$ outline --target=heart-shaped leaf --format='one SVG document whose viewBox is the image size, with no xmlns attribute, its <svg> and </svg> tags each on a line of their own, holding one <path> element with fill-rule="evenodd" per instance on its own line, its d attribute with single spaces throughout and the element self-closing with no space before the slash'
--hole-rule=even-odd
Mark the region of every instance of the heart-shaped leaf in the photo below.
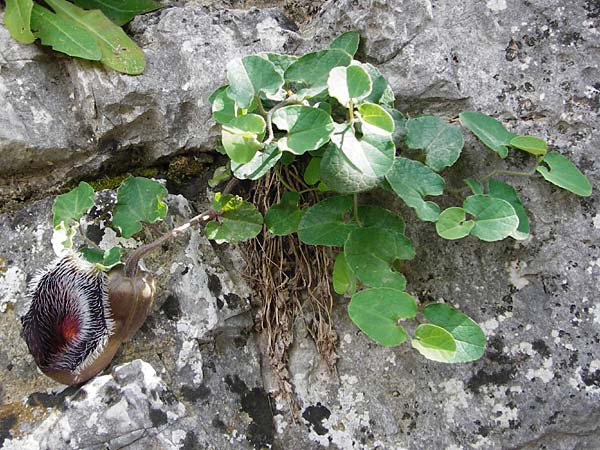
<svg viewBox="0 0 600 450">
<path fill-rule="evenodd" d="M 327 83 L 328 87 L 328 91 L 330 96 L 337 99 L 340 104 L 347 108 L 350 106 L 350 101 L 354 104 L 368 96 L 371 91 L 372 85 L 371 80 L 367 72 L 361 67 L 357 65 L 352 65 L 347 67 L 341 66 L 335 67 L 330 71 Z"/>
<path fill-rule="evenodd" d="M 548 181 L 557 186 L 584 197 L 590 196 L 592 192 L 592 187 L 589 181 L 579 170 L 574 164 L 561 154 L 556 152 L 550 152 L 544 156 L 543 162 L 548 168 L 543 165 L 538 166 L 536 170 Z"/>
<path fill-rule="evenodd" d="M 284 82 L 282 76 L 270 61 L 258 55 L 250 55 L 242 58 L 237 58 L 230 61 L 227 65 L 227 76 L 229 83 L 228 93 L 229 97 L 233 99 L 240 108 L 248 109 L 257 95 L 262 93 L 268 95 L 276 95 L 282 87 Z"/>
<path fill-rule="evenodd" d="M 449 363 L 455 358 L 457 351 L 457 345 L 452 335 L 442 327 L 430 324 L 421 324 L 416 328 L 412 342 L 412 346 L 424 356 L 429 359 L 440 362 Z"/>
<path fill-rule="evenodd" d="M 254 156 L 248 163 L 241 164 L 231 160 L 231 168 L 236 178 L 243 179 L 257 180 L 263 176 L 272 168 L 273 168 L 282 156 L 281 152 L 275 143 L 269 143 L 263 151 L 257 151 Z"/>
<path fill-rule="evenodd" d="M 315 96 L 319 93 L 327 88 L 327 82 L 330 72 L 334 67 L 350 65 L 352 58 L 346 51 L 338 49 L 331 49 L 306 54 L 289 66 L 285 72 L 285 81 L 292 83 L 301 83 L 305 86 L 312 89 L 311 96 Z"/>
<path fill-rule="evenodd" d="M 468 235 L 474 226 L 475 224 L 473 220 L 466 220 L 466 214 L 464 209 L 459 207 L 452 207 L 443 211 L 440 215 L 436 224 L 436 232 L 443 238 L 449 240 L 453 240 L 462 238 Z"/>
<path fill-rule="evenodd" d="M 364 227 L 374 227 L 383 229 L 387 229 L 404 234 L 405 228 L 405 223 L 403 219 L 393 212 L 381 207 L 372 205 L 364 205 L 358 207 L 358 214 L 361 226 Z"/>
<path fill-rule="evenodd" d="M 406 127 L 407 133 L 406 138 L 406 142 L 409 148 L 423 151 L 426 156 L 426 165 L 430 167 L 435 171 L 439 171 L 446 167 L 452 166 L 458 159 L 461 153 L 464 143 L 464 139 L 460 130 L 456 127 L 449 124 L 440 118 L 435 116 L 425 116 L 408 120 Z"/>
<path fill-rule="evenodd" d="M 519 223 L 519 219 L 514 209 L 511 204 L 504 200 L 487 195 L 473 195 L 464 200 L 463 207 L 466 212 L 474 216 L 474 225 L 470 233 L 482 240 L 487 241 L 495 241 L 503 239 L 511 235 L 517 230 Z"/>
<path fill-rule="evenodd" d="M 93 248 L 85 247 L 79 250 L 80 252 L 86 260 L 98 266 L 102 270 L 108 270 L 121 262 L 121 258 L 123 250 L 118 247 L 114 247 L 109 250 L 104 251 Z"/>
<path fill-rule="evenodd" d="M 464 112 L 459 115 L 460 123 L 467 128 L 480 139 L 479 140 L 496 153 L 502 158 L 506 158 L 508 154 L 508 148 L 511 144 L 511 140 L 517 135 L 506 130 L 502 123 L 495 119 L 479 112 Z"/>
<path fill-rule="evenodd" d="M 324 145 L 329 141 L 334 128 L 334 124 L 331 116 L 321 109 L 309 107 L 301 105 L 292 105 L 277 109 L 273 115 L 273 123 L 281 130 L 285 130 L 288 132 L 286 136 L 279 139 L 278 143 L 279 147 L 282 151 L 288 151 L 295 154 L 300 155 L 308 151 L 315 150 Z"/>
<path fill-rule="evenodd" d="M 348 313 L 351 319 L 365 334 L 378 343 L 385 346 L 396 346 L 407 340 L 407 335 L 403 328 L 398 325 L 399 319 L 412 318 L 416 316 L 416 300 L 408 294 L 395 289 L 383 288 L 375 288 L 362 291 L 354 294 L 348 308 Z"/>
<path fill-rule="evenodd" d="M 343 247 L 347 235 L 359 225 L 352 223 L 348 223 L 345 219 L 346 214 L 350 211 L 353 206 L 353 201 L 352 197 L 346 196 L 336 196 L 325 199 L 309 208 L 308 208 L 302 218 L 298 227 L 298 236 L 301 241 L 307 244 Z"/>
<path fill-rule="evenodd" d="M 534 155 L 538 156 L 545 155 L 547 150 L 547 143 L 543 139 L 535 137 L 527 136 L 515 136 L 510 142 L 511 146 L 527 152 Z"/>
<path fill-rule="evenodd" d="M 526 239 L 529 235 L 530 229 L 528 217 L 521 201 L 515 189 L 511 186 L 498 180 L 492 179 L 489 182 L 489 193 L 492 197 L 499 198 L 506 201 L 511 204 L 519 219 L 519 224 L 517 230 L 510 235 L 515 239 L 520 240 Z"/>
<path fill-rule="evenodd" d="M 249 114 L 233 118 L 228 124 L 222 126 L 222 142 L 226 152 L 232 161 L 239 164 L 244 164 L 250 162 L 253 158 L 258 150 L 262 148 L 263 144 L 261 142 L 265 132 L 266 124 L 264 120 L 261 116 L 254 114 Z"/>
<path fill-rule="evenodd" d="M 88 210 L 94 206 L 94 190 L 87 182 L 80 182 L 78 187 L 64 194 L 57 196 L 52 206 L 53 216 L 53 225 L 55 229 L 63 223 L 69 227 L 72 221 L 78 221 Z"/>
<path fill-rule="evenodd" d="M 290 234 L 297 231 L 299 224 L 304 212 L 298 208 L 298 202 L 301 196 L 296 192 L 285 192 L 282 197 L 280 203 L 272 206 L 265 214 L 265 222 L 269 230 L 272 234 L 282 236 Z"/>
<path fill-rule="evenodd" d="M 233 243 L 243 242 L 254 237 L 259 234 L 262 229 L 263 219 L 259 211 L 249 202 L 242 201 L 236 203 L 235 207 L 227 208 L 220 218 L 215 221 L 208 222 L 205 227 L 205 233 L 208 239 L 213 239 L 219 244 L 224 242 Z"/>
</svg>

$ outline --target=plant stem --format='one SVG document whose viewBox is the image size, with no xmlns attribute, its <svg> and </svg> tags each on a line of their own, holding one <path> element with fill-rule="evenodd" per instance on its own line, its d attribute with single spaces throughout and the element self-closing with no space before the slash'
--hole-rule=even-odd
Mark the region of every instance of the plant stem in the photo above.
<svg viewBox="0 0 600 450">
<path fill-rule="evenodd" d="M 274 172 L 279 181 L 282 183 L 285 188 L 292 192 L 296 192 L 297 191 L 286 182 L 288 181 L 285 181 L 280 172 L 280 166 L 278 165 L 275 166 L 275 170 Z"/>
<path fill-rule="evenodd" d="M 159 247 L 164 243 L 179 236 L 195 226 L 204 224 L 220 216 L 223 213 L 212 210 L 208 210 L 194 217 L 187 222 L 179 226 L 174 228 L 154 241 L 140 247 L 131 253 L 125 264 L 125 275 L 128 277 L 135 277 L 139 270 L 138 264 L 141 258 L 147 253 Z"/>
<path fill-rule="evenodd" d="M 352 100 L 350 98 L 349 102 L 348 111 L 348 118 L 351 123 L 354 119 L 354 112 L 353 108 L 354 108 Z"/>
<path fill-rule="evenodd" d="M 353 208 L 354 218 L 356 222 L 359 226 L 362 226 L 361 222 L 359 218 L 358 211 L 358 194 L 354 194 L 353 196 L 354 206 Z"/>
<path fill-rule="evenodd" d="M 285 100 L 277 104 L 270 110 L 266 114 L 266 122 L 268 134 L 267 140 L 263 142 L 265 146 L 272 142 L 274 138 L 274 134 L 272 122 L 272 117 L 275 112 L 283 107 L 287 106 L 291 104 L 296 104 L 300 103 L 295 96 L 290 96 Z"/>
<path fill-rule="evenodd" d="M 481 178 L 481 181 L 484 181 L 494 176 L 498 175 L 521 176 L 531 176 L 535 174 L 538 165 L 536 163 L 536 165 L 532 170 L 528 171 L 518 171 L 504 170 L 500 170 L 498 169 L 493 171 Z"/>
<path fill-rule="evenodd" d="M 267 117 L 267 113 L 265 109 L 259 96 L 255 96 L 255 97 L 257 104 L 257 108 L 261 116 L 266 117 Z"/>
</svg>

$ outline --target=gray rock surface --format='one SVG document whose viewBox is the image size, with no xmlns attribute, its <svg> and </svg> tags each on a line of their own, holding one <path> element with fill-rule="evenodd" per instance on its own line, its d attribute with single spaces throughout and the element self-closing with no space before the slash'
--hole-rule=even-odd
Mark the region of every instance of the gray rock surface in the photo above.
<svg viewBox="0 0 600 450">
<path fill-rule="evenodd" d="M 599 9 L 596 2 L 486 0 L 482 2 L 341 0 L 328 2 L 303 32 L 302 41 L 275 10 L 207 11 L 189 5 L 137 19 L 132 27 L 149 56 L 149 79 L 124 77 L 65 59 L 58 67 L 48 54 L 12 43 L 2 54 L 12 74 L 21 70 L 49 79 L 70 72 L 78 96 L 70 100 L 68 87 L 56 88 L 56 114 L 64 115 L 74 105 L 90 114 L 95 100 L 101 114 L 72 118 L 80 127 L 54 127 L 49 138 L 44 124 L 22 121 L 36 102 L 1 102 L 1 133 L 9 134 L 2 155 L 20 148 L 41 160 L 55 156 L 79 163 L 77 170 L 58 160 L 46 185 L 56 185 L 56 176 L 91 172 L 105 162 L 138 148 L 147 160 L 180 150 L 210 147 L 214 133 L 203 99 L 223 80 L 226 59 L 262 49 L 319 49 L 342 30 L 357 28 L 366 39 L 359 52 L 382 69 L 397 94 L 398 107 L 410 114 L 434 112 L 452 119 L 461 110 L 479 110 L 502 118 L 517 132 L 541 136 L 579 165 L 596 187 L 592 196 L 584 200 L 536 179 L 510 179 L 518 187 L 532 221 L 532 237 L 524 242 L 507 241 L 489 244 L 469 239 L 451 243 L 436 238 L 430 226 L 414 224 L 407 229 L 417 248 L 417 258 L 408 269 L 409 290 L 423 301 L 442 300 L 458 306 L 482 324 L 489 339 L 485 357 L 475 363 L 453 366 L 427 361 L 405 346 L 391 349 L 374 345 L 350 323 L 341 298 L 334 310 L 340 357 L 336 376 L 328 373 L 300 323 L 290 358 L 290 374 L 301 408 L 301 419 L 296 423 L 275 391 L 247 310 L 250 293 L 238 274 L 243 264 L 235 252 L 214 246 L 197 235 L 179 241 L 145 263 L 158 272 L 162 289 L 150 319 L 133 341 L 122 348 L 110 372 L 81 389 L 96 392 L 85 399 L 69 390 L 56 394 L 56 385 L 38 374 L 18 335 L 24 288 L 32 273 L 51 259 L 49 215 L 51 198 L 0 217 L 0 256 L 8 262 L 0 277 L 0 432 L 0 445 L 26 448 L 96 448 L 91 436 L 103 427 L 112 430 L 101 438 L 129 448 L 220 449 L 237 448 L 320 449 L 600 449 L 600 214 L 598 210 L 600 79 Z M 486 173 L 503 163 L 469 137 L 462 162 L 450 173 L 456 187 L 463 176 Z M 118 414 L 131 416 L 138 429 L 119 429 L 107 411 L 116 405 L 104 401 L 103 393 L 114 391 L 125 399 Z M 171 199 L 176 222 L 188 213 L 185 201 Z M 159 397 L 130 397 L 150 381 Z M 42 436 L 58 424 L 70 423 L 71 430 L 51 438 Z M 88 147 L 66 144 L 85 141 L 88 122 L 97 141 Z M 113 150 L 98 145 L 104 136 L 119 142 Z M 98 414 L 97 422 L 88 428 L 89 413 L 81 413 L 83 407 Z M 515 166 L 526 167 L 530 160 L 517 156 Z M 0 98 L 17 91 L 0 86 Z M 68 154 L 51 149 L 83 148 Z M 198 69 L 204 58 L 217 63 Z M 149 116 L 151 133 L 141 124 Z M 198 26 L 204 34 L 186 35 Z"/>
</svg>

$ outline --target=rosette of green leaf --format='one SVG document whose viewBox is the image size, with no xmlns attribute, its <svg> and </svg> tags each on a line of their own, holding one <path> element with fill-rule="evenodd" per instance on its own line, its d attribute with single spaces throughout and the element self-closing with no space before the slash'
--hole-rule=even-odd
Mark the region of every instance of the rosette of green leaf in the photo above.
<svg viewBox="0 0 600 450">
<path fill-rule="evenodd" d="M 351 65 L 347 67 L 343 66 L 335 67 L 329 72 L 327 83 L 329 96 L 335 98 L 343 106 L 348 108 L 352 105 L 356 104 L 361 100 L 367 97 L 371 91 L 372 85 L 371 80 L 367 72 L 360 65 Z"/>
<path fill-rule="evenodd" d="M 466 198 L 463 204 L 463 209 L 474 217 L 474 225 L 470 232 L 470 234 L 488 242 L 501 240 L 514 234 L 517 229 L 519 224 L 519 219 L 512 205 L 507 201 L 487 195 L 474 195 Z"/>
<path fill-rule="evenodd" d="M 222 142 L 226 152 L 230 159 L 236 163 L 243 164 L 250 162 L 254 157 L 257 151 L 263 147 L 262 140 L 264 136 L 266 125 L 265 121 L 261 116 L 254 114 L 249 114 L 233 118 L 230 122 L 222 126 Z"/>
<path fill-rule="evenodd" d="M 459 207 L 452 207 L 442 211 L 436 223 L 436 230 L 439 236 L 448 240 L 453 240 L 462 238 L 468 235 L 474 226 L 475 225 L 473 220 L 466 220 L 466 213 L 464 209 Z"/>
<path fill-rule="evenodd" d="M 592 192 L 592 187 L 589 181 L 579 170 L 574 164 L 561 154 L 556 152 L 549 152 L 544 157 L 542 161 L 543 165 L 539 165 L 536 169 L 546 180 L 555 185 L 581 196 L 590 196 Z"/>
<path fill-rule="evenodd" d="M 86 260 L 98 266 L 102 270 L 108 270 L 120 263 L 123 250 L 118 247 L 114 247 L 108 250 L 104 251 L 94 248 L 85 247 L 80 250 L 80 252 Z"/>
<path fill-rule="evenodd" d="M 342 50 L 349 54 L 353 58 L 358 49 L 360 38 L 359 32 L 354 31 L 350 31 L 342 34 L 336 38 L 332 41 L 329 47 L 331 49 L 335 49 Z"/>
<path fill-rule="evenodd" d="M 300 196 L 297 192 L 285 192 L 282 197 L 280 203 L 271 206 L 265 215 L 265 223 L 272 234 L 280 236 L 284 236 L 296 232 L 303 215 L 304 211 L 299 209 L 298 204 Z"/>
<path fill-rule="evenodd" d="M 100 10 L 114 23 L 120 26 L 124 25 L 133 19 L 137 15 L 153 11 L 162 8 L 162 5 L 152 0 L 72 0 L 74 3 L 82 8 L 90 10 L 95 9 Z"/>
<path fill-rule="evenodd" d="M 63 223 L 68 226 L 73 222 L 78 222 L 81 217 L 90 209 L 94 206 L 94 190 L 87 182 L 80 182 L 77 188 L 73 189 L 67 193 L 63 194 L 57 196 L 53 203 L 52 209 L 53 213 L 53 227 L 57 228 Z"/>
<path fill-rule="evenodd" d="M 304 214 L 298 227 L 298 236 L 301 241 L 306 244 L 342 247 L 346 239 L 350 232 L 358 227 L 358 225 L 347 220 L 347 216 L 353 206 L 353 199 L 349 196 L 335 196 L 323 200 L 307 209 Z"/>
<path fill-rule="evenodd" d="M 414 338 L 411 342 L 412 346 L 420 353 L 428 359 L 435 361 L 447 363 L 453 360 L 457 352 L 457 346 L 452 334 L 443 328 L 436 325 L 428 324 L 421 324 L 415 329 Z"/>
<path fill-rule="evenodd" d="M 426 307 L 423 312 L 424 317 L 432 324 L 441 327 L 451 334 L 454 340 L 456 348 L 456 352 L 452 358 L 443 362 L 454 363 L 462 363 L 476 360 L 482 357 L 485 351 L 486 339 L 485 335 L 477 323 L 463 313 L 445 304 L 431 304 Z"/>
<path fill-rule="evenodd" d="M 511 204 L 519 219 L 519 224 L 517 229 L 511 235 L 514 239 L 523 240 L 529 236 L 530 230 L 529 222 L 527 214 L 519 197 L 515 189 L 511 186 L 499 180 L 491 179 L 489 182 L 489 187 L 488 192 L 492 197 L 499 198 L 506 201 Z"/>
<path fill-rule="evenodd" d="M 393 107 L 395 99 L 394 93 L 393 92 L 387 81 L 380 71 L 372 65 L 368 63 L 360 64 L 368 73 L 372 81 L 372 89 L 370 95 L 364 100 L 366 102 L 384 105 L 388 107 Z"/>
<path fill-rule="evenodd" d="M 221 124 L 227 124 L 236 117 L 236 106 L 234 101 L 227 95 L 228 85 L 224 85 L 213 92 L 209 98 L 209 102 L 211 103 L 212 115 L 217 122 Z"/>
<path fill-rule="evenodd" d="M 252 159 L 246 163 L 238 163 L 234 161 L 231 161 L 231 168 L 236 178 L 243 179 L 257 180 L 266 174 L 281 158 L 283 156 L 276 143 L 270 143 L 265 147 L 263 151 L 257 151 Z"/>
<path fill-rule="evenodd" d="M 393 190 L 406 204 L 415 210 L 417 215 L 421 220 L 435 222 L 438 218 L 440 212 L 440 208 L 436 203 L 424 200 L 424 197 L 430 195 L 442 195 L 444 187 L 444 179 L 422 163 L 402 157 L 397 157 L 391 169 L 386 176 L 386 178 Z"/>
<path fill-rule="evenodd" d="M 366 228 L 369 227 L 374 227 L 383 229 L 387 229 L 404 234 L 405 228 L 405 223 L 403 219 L 395 213 L 379 206 L 369 205 L 362 205 L 358 207 L 358 215 L 361 226 Z"/>
<path fill-rule="evenodd" d="M 34 42 L 35 38 L 31 31 L 31 19 L 33 4 L 33 0 L 6 0 L 6 6 L 4 16 L 4 23 L 7 29 L 13 38 L 19 42 L 28 44 Z"/>
<path fill-rule="evenodd" d="M 394 289 L 384 288 L 377 288 L 362 291 L 354 294 L 348 307 L 348 313 L 352 321 L 369 337 L 383 346 L 395 346 L 404 342 L 408 336 L 404 329 L 397 324 L 400 319 L 414 318 L 416 314 L 416 303 L 414 298 L 408 294 Z"/>
<path fill-rule="evenodd" d="M 299 97 L 306 98 L 314 97 L 327 89 L 327 82 L 330 72 L 334 67 L 350 65 L 352 58 L 346 51 L 338 49 L 331 49 L 306 54 L 290 65 L 285 72 L 284 76 L 286 83 L 301 83 L 306 89 L 304 92 L 300 91 L 297 93 Z"/>
<path fill-rule="evenodd" d="M 223 212 L 217 220 L 208 222 L 205 227 L 205 235 L 210 239 L 214 240 L 219 244 L 226 242 L 231 243 L 238 243 L 255 237 L 262 230 L 263 218 L 259 211 L 250 203 L 243 200 L 239 197 L 231 195 L 224 195 L 217 193 L 211 205 L 216 211 Z"/>
<path fill-rule="evenodd" d="M 101 62 L 107 66 L 120 72 L 135 75 L 140 74 L 144 71 L 145 65 L 144 53 L 125 33 L 122 29 L 111 21 L 99 10 L 86 11 L 65 0 L 46 0 L 47 4 L 55 11 L 57 15 L 84 29 L 94 38 L 102 53 Z M 60 39 L 56 36 L 55 40 Z"/>
<path fill-rule="evenodd" d="M 312 157 L 309 162 L 304 171 L 303 178 L 306 184 L 310 186 L 317 184 L 321 179 L 320 170 L 320 166 L 322 158 L 318 157 Z"/>
<path fill-rule="evenodd" d="M 351 126 L 346 126 L 346 131 L 332 136 L 333 143 L 328 146 L 322 159 L 320 171 L 322 181 L 330 188 L 341 193 L 356 193 L 370 190 L 376 187 L 383 181 L 385 176 L 390 170 L 394 162 L 395 147 L 389 136 L 364 134 L 361 140 L 357 139 Z"/>
<path fill-rule="evenodd" d="M 401 260 L 409 260 L 415 257 L 415 250 L 410 240 L 400 232 L 389 229 L 385 229 L 377 227 L 355 228 L 348 236 L 344 245 L 344 254 L 347 262 L 353 273 L 364 283 L 373 287 L 387 287 L 402 291 L 406 286 L 406 280 L 403 274 L 397 271 L 397 266 Z"/>
<path fill-rule="evenodd" d="M 298 60 L 297 56 L 275 53 L 271 52 L 267 52 L 257 55 L 266 59 L 272 63 L 277 71 L 283 76 L 288 67 L 293 63 Z"/>
<path fill-rule="evenodd" d="M 382 135 L 391 137 L 393 134 L 395 126 L 394 120 L 390 114 L 381 106 L 371 103 L 363 103 L 358 108 L 359 117 L 361 122 L 362 130 L 363 134 L 371 134 Z"/>
<path fill-rule="evenodd" d="M 356 291 L 357 279 L 346 262 L 345 257 L 343 253 L 339 253 L 336 257 L 334 264 L 332 276 L 334 291 L 340 295 L 347 295 L 345 294 L 353 295 Z"/>
<path fill-rule="evenodd" d="M 149 223 L 157 222 L 165 217 L 167 213 L 167 206 L 162 200 L 168 193 L 167 189 L 161 184 L 153 180 L 141 177 L 129 177 L 122 183 L 117 192 L 117 201 L 113 209 L 113 218 L 112 222 L 120 231 L 123 237 L 128 238 L 142 230 L 142 222 Z"/>
<path fill-rule="evenodd" d="M 460 130 L 456 127 L 449 124 L 440 118 L 435 116 L 425 116 L 408 120 L 406 126 L 406 143 L 409 148 L 424 151 L 426 158 L 425 164 L 437 172 L 444 168 L 452 166 L 458 159 L 461 153 L 464 143 L 464 139 Z"/>
<path fill-rule="evenodd" d="M 547 143 L 543 139 L 535 137 L 529 136 L 517 136 L 510 140 L 510 145 L 515 148 L 519 149 L 534 155 L 539 156 L 545 155 L 547 150 Z"/>
<path fill-rule="evenodd" d="M 496 153 L 502 158 L 506 158 L 508 154 L 508 148 L 511 144 L 511 140 L 518 135 L 508 131 L 498 120 L 484 114 L 477 112 L 464 112 L 459 115 L 460 123 L 467 128 L 480 139 L 479 140 Z"/>
<path fill-rule="evenodd" d="M 229 82 L 229 87 L 227 91 L 227 95 L 236 102 L 237 106 L 243 109 L 248 109 L 252 103 L 254 99 L 262 93 L 268 97 L 278 94 L 284 83 L 283 77 L 277 70 L 275 66 L 267 59 L 257 55 L 251 55 L 241 58 L 237 58 L 230 61 L 227 65 L 227 78 Z"/>
<path fill-rule="evenodd" d="M 281 130 L 287 131 L 286 135 L 278 140 L 278 145 L 280 150 L 290 152 L 299 155 L 309 151 L 315 150 L 329 142 L 332 133 L 334 129 L 334 122 L 330 115 L 321 109 L 300 105 L 291 105 L 280 108 L 274 112 L 272 120 L 275 125 Z"/>
</svg>

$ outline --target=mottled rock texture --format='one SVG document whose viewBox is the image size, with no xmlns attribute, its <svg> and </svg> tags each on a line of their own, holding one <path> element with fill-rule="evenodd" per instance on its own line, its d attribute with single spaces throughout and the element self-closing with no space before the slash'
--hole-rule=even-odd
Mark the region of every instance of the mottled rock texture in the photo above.
<svg viewBox="0 0 600 450">
<path fill-rule="evenodd" d="M 38 197 L 67 179 L 113 167 L 123 171 L 178 152 L 211 149 L 217 129 L 210 120 L 206 97 L 223 79 L 227 59 L 260 50 L 299 51 L 322 48 L 341 31 L 357 28 L 365 39 L 358 55 L 380 67 L 397 94 L 397 107 L 411 115 L 429 111 L 452 119 L 462 110 L 479 110 L 503 119 L 513 131 L 541 136 L 556 150 L 570 157 L 592 181 L 595 191 L 584 200 L 536 179 L 509 179 L 518 187 L 532 222 L 532 238 L 523 242 L 508 241 L 489 244 L 470 239 L 450 243 L 437 238 L 431 227 L 414 222 L 413 213 L 399 206 L 410 223 L 407 231 L 417 247 L 417 257 L 407 272 L 409 290 L 423 301 L 440 300 L 456 305 L 485 326 L 489 346 L 482 360 L 454 367 L 427 361 L 408 348 L 385 349 L 372 343 L 350 323 L 341 298 L 333 311 L 340 340 L 338 374 L 328 373 L 300 323 L 290 358 L 290 373 L 301 408 L 301 420 L 294 422 L 276 392 L 248 311 L 249 290 L 239 275 L 243 263 L 235 252 L 214 246 L 197 235 L 178 241 L 145 263 L 159 274 L 161 289 L 149 321 L 131 343 L 124 346 L 108 373 L 81 389 L 58 392 L 54 383 L 38 374 L 18 334 L 27 278 L 51 259 L 49 198 L 0 217 L 0 257 L 6 261 L 0 284 L 0 447 L 42 449 L 122 447 L 137 449 L 271 448 L 282 449 L 571 449 L 600 449 L 600 218 L 599 203 L 600 11 L 597 1 L 534 1 L 492 0 L 468 2 L 416 0 L 394 1 L 331 1 L 299 31 L 277 9 L 211 10 L 187 4 L 138 18 L 130 28 L 148 55 L 148 71 L 140 78 L 125 77 L 84 62 L 75 62 L 36 48 L 13 43 L 0 28 L 0 197 L 20 199 L 28 189 Z M 504 164 L 466 134 L 467 142 L 462 161 L 448 175 L 456 187 L 463 176 L 482 174 Z M 188 214 L 185 199 L 172 197 L 173 222 Z M 525 156 L 515 158 L 517 168 L 532 163 Z M 133 424 L 119 429 L 117 417 Z"/>
</svg>

